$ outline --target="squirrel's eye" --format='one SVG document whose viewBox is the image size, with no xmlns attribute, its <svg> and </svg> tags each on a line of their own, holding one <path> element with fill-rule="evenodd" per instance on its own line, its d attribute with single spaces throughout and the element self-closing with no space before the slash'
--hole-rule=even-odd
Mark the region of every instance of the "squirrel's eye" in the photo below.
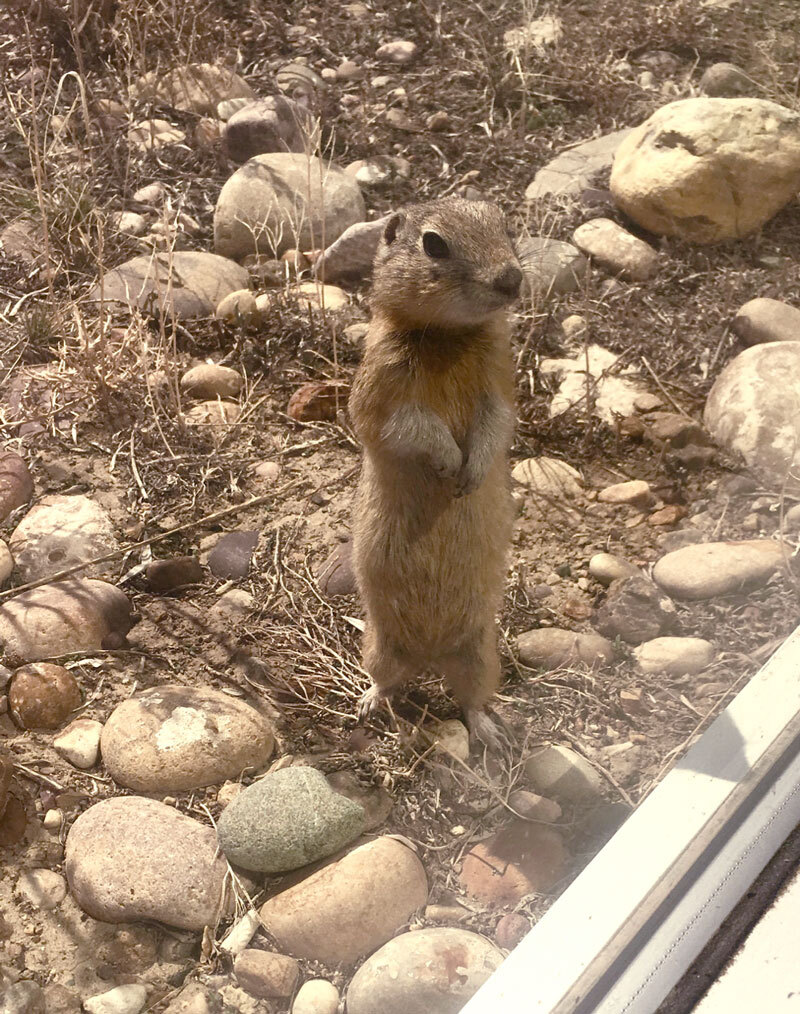
<svg viewBox="0 0 800 1014">
<path fill-rule="evenodd" d="M 432 231 L 426 231 L 422 237 L 423 248 L 426 254 L 431 257 L 440 259 L 449 257 L 450 251 L 446 241 L 439 235 Z"/>
</svg>

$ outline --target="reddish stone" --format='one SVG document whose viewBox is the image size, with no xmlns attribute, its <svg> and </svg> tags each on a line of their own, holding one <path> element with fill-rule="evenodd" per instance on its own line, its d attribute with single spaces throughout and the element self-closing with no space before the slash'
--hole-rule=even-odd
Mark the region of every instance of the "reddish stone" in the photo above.
<svg viewBox="0 0 800 1014">
<path fill-rule="evenodd" d="M 511 950 L 517 946 L 530 929 L 530 923 L 525 917 L 518 913 L 510 913 L 501 917 L 495 928 L 495 940 L 498 945 L 505 950 Z"/>
<path fill-rule="evenodd" d="M 670 504 L 652 513 L 648 518 L 648 524 L 652 526 L 667 526 L 676 523 L 686 515 L 687 511 L 685 507 L 679 504 Z"/>
<path fill-rule="evenodd" d="M 0 821 L 0 848 L 16 844 L 23 838 L 27 824 L 27 818 L 24 806 L 20 800 L 14 795 L 9 795 L 7 801 L 4 812 Z"/>
<path fill-rule="evenodd" d="M 349 393 L 349 385 L 344 381 L 326 381 L 324 382 L 311 382 L 304 385 L 295 392 L 290 399 L 287 410 L 290 417 L 298 421 L 329 421 L 336 418 L 337 409 L 345 410 Z"/>
<path fill-rule="evenodd" d="M 27 729 L 56 729 L 81 703 L 80 687 L 70 672 L 62 666 L 44 662 L 27 665 L 17 669 L 12 678 L 8 695 L 9 706 L 12 716 L 21 727 Z"/>
<path fill-rule="evenodd" d="M 480 901 L 495 907 L 516 903 L 527 894 L 546 892 L 552 888 L 563 875 L 568 859 L 568 854 L 558 833 L 550 828 L 516 820 L 491 838 L 474 847 L 466 856 L 462 868 L 460 879 L 468 894 Z"/>
<path fill-rule="evenodd" d="M 33 481 L 24 459 L 12 451 L 0 451 L 0 521 L 4 520 L 16 509 L 29 501 L 33 493 Z"/>
</svg>

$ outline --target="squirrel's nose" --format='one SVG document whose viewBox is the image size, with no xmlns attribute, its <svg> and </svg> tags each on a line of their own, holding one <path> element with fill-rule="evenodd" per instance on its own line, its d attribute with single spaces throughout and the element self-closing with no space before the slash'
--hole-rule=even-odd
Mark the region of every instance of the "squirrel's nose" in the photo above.
<svg viewBox="0 0 800 1014">
<path fill-rule="evenodd" d="M 511 263 L 504 267 L 500 273 L 494 279 L 493 286 L 496 290 L 512 299 L 517 297 L 519 293 L 523 276 L 520 268 Z"/>
</svg>

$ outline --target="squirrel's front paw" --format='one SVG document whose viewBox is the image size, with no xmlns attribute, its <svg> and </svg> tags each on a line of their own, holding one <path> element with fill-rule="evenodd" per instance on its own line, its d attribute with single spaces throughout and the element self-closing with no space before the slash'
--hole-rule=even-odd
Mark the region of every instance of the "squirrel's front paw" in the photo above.
<svg viewBox="0 0 800 1014">
<path fill-rule="evenodd" d="M 443 480 L 451 480 L 457 478 L 462 470 L 463 456 L 461 451 L 455 443 L 452 448 L 444 448 L 437 454 L 431 456 L 431 465 L 436 476 Z"/>
<path fill-rule="evenodd" d="M 457 476 L 455 496 L 460 497 L 466 496 L 478 489 L 483 482 L 486 476 L 486 469 L 481 467 L 474 458 L 468 458 L 463 464 Z"/>
</svg>

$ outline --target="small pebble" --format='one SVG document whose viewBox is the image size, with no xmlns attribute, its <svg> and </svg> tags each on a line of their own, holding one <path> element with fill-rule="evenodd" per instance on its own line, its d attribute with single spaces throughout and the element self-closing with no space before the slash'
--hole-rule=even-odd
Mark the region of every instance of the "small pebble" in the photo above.
<svg viewBox="0 0 800 1014">
<path fill-rule="evenodd" d="M 312 979 L 303 984 L 297 994 L 291 1009 L 291 1014 L 337 1014 L 339 1007 L 339 993 L 335 986 L 326 980 L 320 979 Z"/>
</svg>

